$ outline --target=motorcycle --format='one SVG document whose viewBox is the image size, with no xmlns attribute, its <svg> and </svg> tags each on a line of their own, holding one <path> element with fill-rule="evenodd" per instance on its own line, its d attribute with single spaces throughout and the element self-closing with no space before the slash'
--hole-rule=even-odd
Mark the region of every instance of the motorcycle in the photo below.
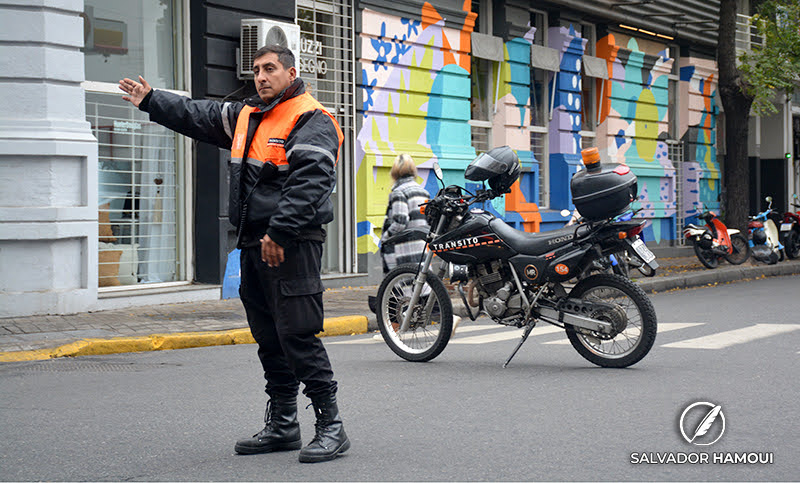
<svg viewBox="0 0 800 483">
<path fill-rule="evenodd" d="M 781 238 L 784 246 L 784 252 L 789 259 L 794 259 L 800 257 L 800 211 L 796 212 L 787 211 L 783 214 L 783 218 L 780 227 Z M 800 209 L 800 204 L 797 203 L 798 199 L 798 195 L 794 193 L 791 205 L 795 208 Z"/>
<path fill-rule="evenodd" d="M 577 352 L 587 360 L 601 367 L 627 367 L 642 360 L 654 344 L 657 328 L 656 310 L 642 289 L 627 278 L 611 274 L 591 274 L 595 261 L 624 249 L 635 254 L 654 270 L 658 267 L 655 257 L 637 236 L 643 228 L 644 220 L 614 221 L 614 217 L 624 210 L 636 196 L 636 177 L 623 164 L 615 172 L 609 169 L 595 170 L 593 182 L 604 181 L 617 186 L 612 199 L 598 200 L 595 192 L 587 193 L 587 200 L 595 201 L 603 209 L 579 208 L 586 218 L 582 223 L 543 233 L 526 233 L 515 229 L 486 211 L 471 206 L 506 194 L 520 175 L 519 160 L 508 146 L 493 149 L 472 161 L 465 172 L 466 179 L 490 184 L 490 189 L 479 189 L 473 194 L 456 185 L 444 187 L 441 170 L 434 162 L 434 171 L 442 187 L 434 198 L 422 206 L 431 228 L 426 239 L 427 245 L 421 264 L 397 267 L 385 277 L 378 290 L 378 323 L 383 339 L 395 354 L 408 361 L 421 362 L 432 360 L 444 350 L 451 336 L 453 307 L 450 295 L 442 280 L 448 273 L 450 284 L 455 285 L 470 318 L 475 321 L 474 304 L 497 324 L 524 329 L 519 343 L 502 366 L 507 367 L 539 321 L 562 328 Z M 575 182 L 583 170 L 572 179 L 573 202 L 586 183 Z M 433 267 L 434 255 L 444 264 Z M 470 287 L 470 302 L 463 290 Z M 567 283 L 576 280 L 574 287 Z"/>
<path fill-rule="evenodd" d="M 715 213 L 707 210 L 697 217 L 707 223 L 705 227 L 689 223 L 683 230 L 684 237 L 692 242 L 696 256 L 706 268 L 715 269 L 723 258 L 733 265 L 743 264 L 750 256 L 751 249 L 747 238 L 737 229 L 729 229 L 717 218 Z"/>
<path fill-rule="evenodd" d="M 769 196 L 764 199 L 769 203 L 766 210 L 756 215 L 751 217 L 748 223 L 748 227 L 750 234 L 750 244 L 752 251 L 753 257 L 757 260 L 771 265 L 784 260 L 784 247 L 780 242 L 780 238 L 775 219 L 781 220 L 780 215 L 771 209 L 773 198 Z"/>
</svg>

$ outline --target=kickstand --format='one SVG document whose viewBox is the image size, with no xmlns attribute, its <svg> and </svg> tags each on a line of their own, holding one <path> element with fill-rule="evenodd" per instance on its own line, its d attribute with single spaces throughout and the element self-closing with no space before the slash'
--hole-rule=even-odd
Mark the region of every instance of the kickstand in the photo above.
<svg viewBox="0 0 800 483">
<path fill-rule="evenodd" d="M 524 332 L 518 344 L 512 353 L 503 365 L 502 367 L 506 368 L 510 362 L 522 346 L 526 341 L 531 332 L 535 325 L 535 321 L 531 321 L 530 323 L 525 326 Z"/>
</svg>

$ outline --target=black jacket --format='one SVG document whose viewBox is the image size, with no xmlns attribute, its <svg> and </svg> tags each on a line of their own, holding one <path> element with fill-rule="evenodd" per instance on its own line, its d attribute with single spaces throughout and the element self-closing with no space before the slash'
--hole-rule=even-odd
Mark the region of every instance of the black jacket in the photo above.
<svg viewBox="0 0 800 483">
<path fill-rule="evenodd" d="M 337 132 L 332 119 L 320 109 L 302 114 L 284 144 L 290 169 L 259 181 L 262 167 L 249 164 L 231 165 L 229 219 L 238 229 L 238 247 L 256 246 L 265 233 L 284 248 L 299 239 L 324 239 L 323 225 L 333 220 L 333 206 L 330 196 L 335 186 L 335 162 L 338 158 L 339 142 Z M 245 104 L 258 107 L 260 111 L 251 114 L 248 126 L 248 146 L 260 121 L 275 105 L 305 92 L 304 82 L 299 78 L 267 106 L 257 95 L 242 102 L 221 102 L 210 100 L 192 100 L 176 94 L 153 89 L 138 107 L 149 114 L 150 120 L 192 138 L 230 150 L 239 114 Z M 243 200 L 247 197 L 246 217 L 242 221 Z M 311 146 L 315 149 L 291 149 L 297 145 Z"/>
</svg>

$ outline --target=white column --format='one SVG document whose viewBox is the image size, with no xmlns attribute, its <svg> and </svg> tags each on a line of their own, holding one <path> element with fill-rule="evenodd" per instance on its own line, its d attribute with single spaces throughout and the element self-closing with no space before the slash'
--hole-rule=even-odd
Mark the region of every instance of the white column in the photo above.
<svg viewBox="0 0 800 483">
<path fill-rule="evenodd" d="M 85 118 L 85 96 L 80 84 L 84 79 L 83 38 L 83 0 L 0 0 L 0 317 L 75 313 L 89 310 L 97 304 L 97 143 Z"/>
</svg>

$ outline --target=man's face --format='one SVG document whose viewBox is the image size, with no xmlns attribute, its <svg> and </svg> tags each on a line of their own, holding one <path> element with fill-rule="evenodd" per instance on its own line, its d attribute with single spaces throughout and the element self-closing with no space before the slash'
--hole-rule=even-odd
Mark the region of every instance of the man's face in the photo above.
<svg viewBox="0 0 800 483">
<path fill-rule="evenodd" d="M 254 80 L 256 88 L 261 99 L 268 104 L 271 101 L 294 81 L 296 77 L 296 70 L 293 66 L 286 70 L 278 59 L 278 54 L 270 52 L 255 59 L 253 63 Z"/>
</svg>

